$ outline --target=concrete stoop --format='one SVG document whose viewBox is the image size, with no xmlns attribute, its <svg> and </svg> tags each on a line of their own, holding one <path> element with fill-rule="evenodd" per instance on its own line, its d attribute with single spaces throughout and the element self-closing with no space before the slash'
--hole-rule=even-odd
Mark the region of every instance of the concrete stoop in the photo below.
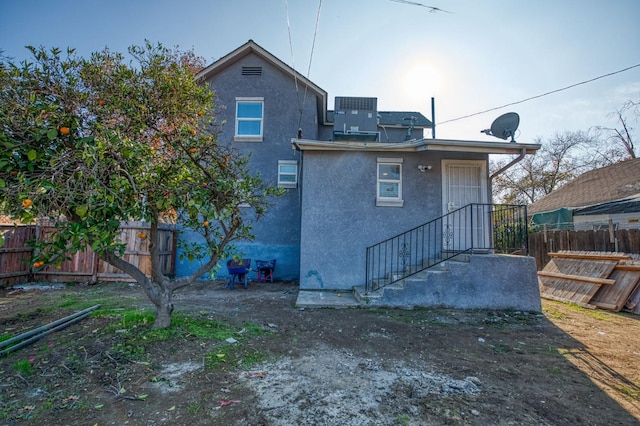
<svg viewBox="0 0 640 426">
<path fill-rule="evenodd" d="M 400 280 L 381 288 L 366 293 L 365 286 L 355 286 L 353 290 L 354 299 L 364 306 L 395 307 L 402 306 L 400 307 L 411 308 L 419 305 L 411 305 L 399 301 L 405 298 L 400 297 L 407 286 L 418 285 L 427 286 L 429 282 L 434 276 L 447 273 L 453 263 L 455 268 L 458 263 L 463 265 L 469 262 L 466 258 L 460 261 L 447 261 L 439 264 L 429 269 L 421 271 L 407 278 Z"/>
<path fill-rule="evenodd" d="M 364 286 L 354 287 L 353 295 L 356 301 L 364 306 L 413 308 L 411 307 L 447 307 L 465 309 L 508 309 L 532 311 L 540 311 L 541 307 L 535 259 L 530 257 L 488 254 L 479 254 L 447 261 L 435 268 L 428 269 L 391 285 L 365 294 Z"/>
</svg>

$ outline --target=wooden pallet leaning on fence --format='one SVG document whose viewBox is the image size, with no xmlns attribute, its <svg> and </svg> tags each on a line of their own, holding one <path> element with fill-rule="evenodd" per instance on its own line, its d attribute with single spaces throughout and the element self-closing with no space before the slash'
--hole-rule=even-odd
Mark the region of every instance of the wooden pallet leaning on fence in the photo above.
<svg viewBox="0 0 640 426">
<path fill-rule="evenodd" d="M 630 256 L 623 253 L 607 252 L 561 251 L 556 253 L 549 253 L 551 260 L 538 274 L 541 297 L 548 299 L 574 303 L 587 308 L 601 308 L 616 311 L 624 310 L 640 315 L 640 262 L 632 260 Z"/>
</svg>

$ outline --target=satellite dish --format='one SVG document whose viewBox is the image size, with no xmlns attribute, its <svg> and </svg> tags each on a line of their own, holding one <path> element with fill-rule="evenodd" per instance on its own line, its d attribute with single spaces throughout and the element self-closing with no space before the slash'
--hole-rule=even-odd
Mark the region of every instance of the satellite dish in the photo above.
<svg viewBox="0 0 640 426">
<path fill-rule="evenodd" d="M 492 124 L 490 129 L 482 130 L 481 132 L 486 134 L 500 138 L 505 140 L 511 137 L 511 142 L 515 142 L 514 136 L 519 124 L 519 115 L 514 112 L 510 112 L 502 115 L 495 119 Z"/>
</svg>

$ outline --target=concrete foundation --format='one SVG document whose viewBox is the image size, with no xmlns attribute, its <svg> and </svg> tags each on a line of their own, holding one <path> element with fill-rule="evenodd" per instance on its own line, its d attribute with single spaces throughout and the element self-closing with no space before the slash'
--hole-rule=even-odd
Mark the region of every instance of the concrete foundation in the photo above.
<svg viewBox="0 0 640 426">
<path fill-rule="evenodd" d="M 541 305 L 535 260 L 531 257 L 488 254 L 468 255 L 468 261 L 447 261 L 442 267 L 421 272 L 404 280 L 376 291 L 365 294 L 363 286 L 354 288 L 354 296 L 363 305 L 397 307 L 444 307 L 464 309 L 487 309 L 541 311 Z"/>
</svg>

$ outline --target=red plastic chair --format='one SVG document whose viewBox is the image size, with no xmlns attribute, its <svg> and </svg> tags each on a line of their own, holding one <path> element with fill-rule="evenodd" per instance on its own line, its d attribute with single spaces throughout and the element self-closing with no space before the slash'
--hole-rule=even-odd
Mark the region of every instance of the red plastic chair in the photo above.
<svg viewBox="0 0 640 426">
<path fill-rule="evenodd" d="M 273 277 L 275 269 L 276 263 L 276 259 L 268 261 L 260 260 L 256 260 L 257 274 L 256 281 L 269 281 L 273 284 Z"/>
</svg>

